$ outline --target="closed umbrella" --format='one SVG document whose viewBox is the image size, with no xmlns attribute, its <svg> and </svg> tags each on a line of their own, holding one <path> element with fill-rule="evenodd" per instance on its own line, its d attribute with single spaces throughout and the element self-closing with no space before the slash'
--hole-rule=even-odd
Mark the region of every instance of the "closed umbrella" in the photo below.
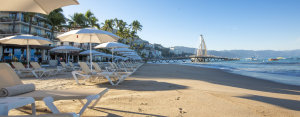
<svg viewBox="0 0 300 117">
<path fill-rule="evenodd" d="M 78 0 L 1 0 L 0 9 L 0 11 L 8 11 L 25 12 L 32 12 L 44 14 L 48 14 L 55 9 L 65 6 L 71 5 L 75 5 L 80 4 L 76 1 Z"/>
<path fill-rule="evenodd" d="M 107 48 L 111 49 L 112 53 L 112 62 L 114 57 L 113 56 L 115 47 L 116 48 L 127 48 L 131 46 L 129 46 L 121 43 L 113 42 L 106 42 L 108 43 L 103 43 L 98 45 L 95 47 L 93 47 L 98 49 L 99 48 Z"/>
<path fill-rule="evenodd" d="M 66 62 L 68 62 L 68 58 L 67 53 L 72 52 L 77 52 L 83 50 L 81 49 L 76 47 L 70 46 L 58 46 L 58 47 L 50 49 L 50 51 L 56 52 L 59 53 L 66 53 Z"/>
<path fill-rule="evenodd" d="M 92 50 L 91 43 L 102 43 L 116 41 L 120 38 L 118 36 L 112 33 L 105 31 L 92 28 L 84 28 L 82 29 L 74 30 L 70 31 L 58 36 L 59 39 L 64 42 L 68 42 L 85 43 L 90 43 L 90 50 Z M 92 63 L 92 51 L 90 51 L 90 62 Z M 92 64 L 91 65 L 91 71 L 92 69 Z"/>
<path fill-rule="evenodd" d="M 27 66 L 29 69 L 29 45 L 41 45 L 52 44 L 52 42 L 48 39 L 42 37 L 30 35 L 24 34 L 23 35 L 19 35 L 11 36 L 0 39 L 0 43 L 5 44 L 10 44 L 23 45 L 27 45 Z"/>
</svg>

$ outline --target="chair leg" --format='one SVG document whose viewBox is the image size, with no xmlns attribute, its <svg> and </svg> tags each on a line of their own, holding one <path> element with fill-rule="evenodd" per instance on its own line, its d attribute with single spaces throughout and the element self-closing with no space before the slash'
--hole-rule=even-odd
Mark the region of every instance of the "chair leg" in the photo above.
<svg viewBox="0 0 300 117">
<path fill-rule="evenodd" d="M 55 114 L 60 113 L 56 106 L 55 106 L 53 102 L 54 102 L 54 99 L 51 97 L 45 97 L 43 100 L 46 105 L 52 112 L 53 113 Z"/>
<path fill-rule="evenodd" d="M 2 116 L 8 116 L 8 110 L 9 112 L 8 106 L 4 105 L 6 106 L 0 106 L 0 116 L 4 115 Z"/>
<path fill-rule="evenodd" d="M 117 85 L 125 80 L 126 76 L 127 75 L 121 75 L 119 78 L 118 82 L 115 84 Z"/>
<path fill-rule="evenodd" d="M 111 85 L 115 85 L 108 75 L 103 76 L 109 81 Z"/>
<path fill-rule="evenodd" d="M 80 84 L 76 75 L 78 73 L 76 71 L 72 71 L 72 73 L 73 77 L 78 85 L 80 85 Z"/>
<path fill-rule="evenodd" d="M 36 103 L 32 103 L 31 105 L 32 109 L 32 115 L 36 115 L 36 108 L 34 107 L 36 107 L 35 104 Z"/>
<path fill-rule="evenodd" d="M 82 115 L 83 113 L 93 100 L 95 100 L 95 101 L 90 108 L 94 108 L 95 106 L 99 101 L 103 95 L 107 92 L 108 92 L 108 88 L 107 88 L 100 93 L 96 95 L 91 95 L 87 97 L 86 96 L 87 101 L 85 105 L 83 106 L 79 113 L 79 115 Z"/>
<path fill-rule="evenodd" d="M 39 78 L 35 71 L 36 70 L 32 70 L 32 74 L 37 78 Z"/>
<path fill-rule="evenodd" d="M 106 88 L 106 89 L 102 91 L 98 94 L 94 95 L 91 95 L 86 97 L 87 101 L 81 109 L 79 113 L 78 112 L 79 116 L 83 114 L 84 112 L 88 107 L 91 103 L 91 102 L 95 100 L 96 101 L 92 104 L 91 108 L 93 108 L 99 101 L 102 96 L 107 92 L 108 92 L 108 88 Z M 53 102 L 54 102 L 54 99 L 51 97 L 45 97 L 43 100 L 46 105 L 52 112 L 53 113 L 55 114 L 60 113 L 56 106 L 55 106 Z"/>
</svg>

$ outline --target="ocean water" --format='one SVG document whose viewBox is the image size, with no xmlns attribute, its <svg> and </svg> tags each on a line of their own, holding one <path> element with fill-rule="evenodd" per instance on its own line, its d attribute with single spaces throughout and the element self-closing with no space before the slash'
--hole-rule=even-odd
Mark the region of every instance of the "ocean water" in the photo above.
<svg viewBox="0 0 300 117">
<path fill-rule="evenodd" d="M 254 77 L 256 78 L 268 80 L 281 83 L 300 86 L 300 59 L 298 58 L 292 58 L 290 59 L 284 59 L 277 61 L 269 61 L 266 59 L 262 59 L 255 61 L 248 60 L 232 61 L 215 62 L 199 63 L 186 62 L 176 63 L 179 64 L 192 66 L 196 66 L 210 68 L 221 69 L 228 72 L 233 73 Z"/>
</svg>

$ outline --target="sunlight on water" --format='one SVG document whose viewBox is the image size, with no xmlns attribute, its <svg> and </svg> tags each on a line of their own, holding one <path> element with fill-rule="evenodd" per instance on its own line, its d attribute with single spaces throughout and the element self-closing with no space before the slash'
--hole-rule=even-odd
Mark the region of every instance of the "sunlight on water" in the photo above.
<svg viewBox="0 0 300 117">
<path fill-rule="evenodd" d="M 210 68 L 221 69 L 228 72 L 239 74 L 247 76 L 256 77 L 256 78 L 268 80 L 276 82 L 300 86 L 300 60 L 298 59 L 287 59 L 276 61 L 269 61 L 265 59 L 261 59 L 263 60 L 251 61 L 242 60 L 240 61 L 235 61 L 215 62 L 200 63 L 184 62 L 175 63 L 178 64 L 193 66 L 196 66 Z"/>
</svg>

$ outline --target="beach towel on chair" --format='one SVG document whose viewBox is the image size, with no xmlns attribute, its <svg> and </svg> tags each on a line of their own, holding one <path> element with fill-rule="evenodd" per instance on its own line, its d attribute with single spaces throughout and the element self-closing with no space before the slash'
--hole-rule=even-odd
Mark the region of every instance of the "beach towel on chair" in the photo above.
<svg viewBox="0 0 300 117">
<path fill-rule="evenodd" d="M 5 97 L 14 96 L 30 92 L 35 91 L 35 85 L 33 84 L 20 84 L 22 85 L 18 85 L 7 87 L 5 87 L 0 90 L 1 91 L 0 93 L 0 97 Z"/>
</svg>

